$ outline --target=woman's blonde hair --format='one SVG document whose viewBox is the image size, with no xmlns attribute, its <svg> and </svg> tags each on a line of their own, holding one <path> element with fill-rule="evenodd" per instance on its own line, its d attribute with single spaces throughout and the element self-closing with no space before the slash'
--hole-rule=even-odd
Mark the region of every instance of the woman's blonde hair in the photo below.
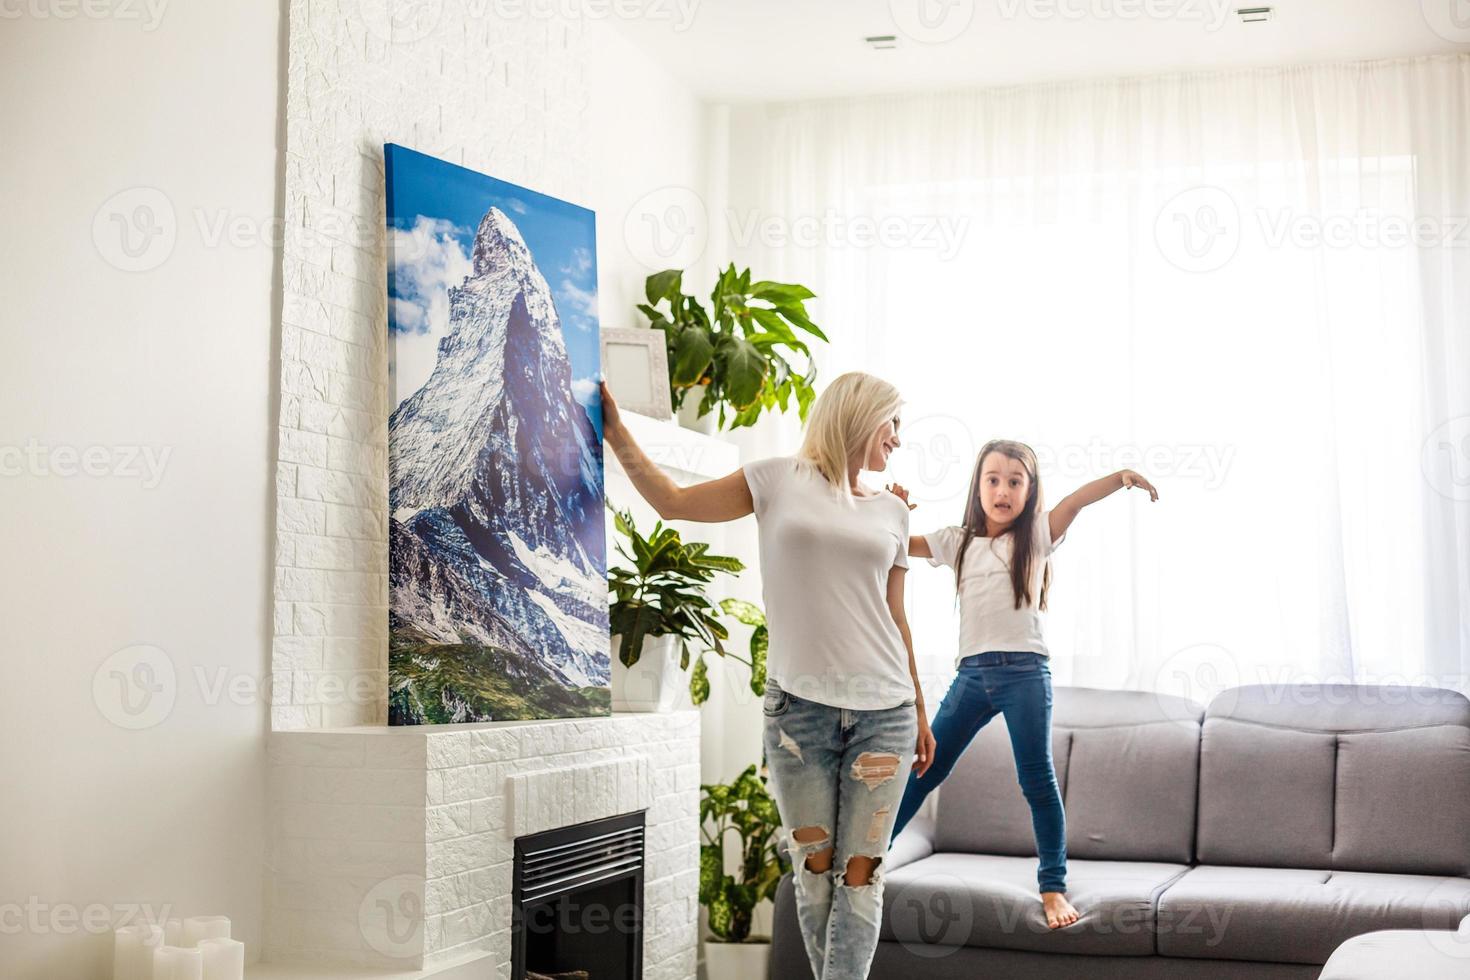
<svg viewBox="0 0 1470 980">
<path fill-rule="evenodd" d="M 809 415 L 805 435 L 797 457 L 814 466 L 840 495 L 850 499 L 851 491 L 848 480 L 848 461 L 853 455 L 865 454 L 871 441 L 882 424 L 896 416 L 902 403 L 898 389 L 886 381 L 862 372 L 848 372 L 834 379 L 817 398 Z"/>
</svg>

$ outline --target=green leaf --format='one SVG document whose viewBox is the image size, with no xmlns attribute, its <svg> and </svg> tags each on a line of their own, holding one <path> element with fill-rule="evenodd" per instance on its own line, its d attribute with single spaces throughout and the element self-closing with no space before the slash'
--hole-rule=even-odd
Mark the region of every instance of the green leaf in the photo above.
<svg viewBox="0 0 1470 980">
<path fill-rule="evenodd" d="M 699 872 L 699 889 L 698 896 L 700 903 L 708 905 L 714 900 L 723 876 L 723 849 L 721 845 L 702 845 L 700 849 Z"/>
<path fill-rule="evenodd" d="M 711 691 L 708 675 L 708 671 L 705 659 L 702 655 L 695 663 L 690 682 L 690 690 L 692 703 L 697 706 L 702 704 L 709 698 Z"/>
<path fill-rule="evenodd" d="M 766 624 L 766 619 L 761 609 L 753 603 L 735 598 L 727 598 L 720 601 L 720 608 L 726 613 L 733 616 L 741 623 L 752 626 L 762 626 Z"/>
<path fill-rule="evenodd" d="M 759 396 L 768 366 L 765 358 L 757 348 L 745 340 L 732 338 L 723 356 L 727 395 L 732 406 L 739 410 L 749 407 Z"/>
<path fill-rule="evenodd" d="M 749 286 L 748 294 L 754 298 L 766 299 L 778 305 L 790 302 L 799 302 L 816 297 L 814 292 L 803 286 L 792 284 L 786 284 L 769 281 L 760 281 Z"/>
<path fill-rule="evenodd" d="M 646 281 L 645 293 L 649 303 L 654 305 L 667 298 L 672 302 L 678 299 L 681 291 L 682 270 L 665 270 L 649 276 Z"/>
<path fill-rule="evenodd" d="M 658 610 L 646 604 L 636 604 L 629 606 L 633 611 L 633 616 L 627 627 L 622 633 L 619 654 L 620 661 L 628 668 L 636 664 L 641 654 L 645 636 L 658 628 L 660 618 Z"/>
<path fill-rule="evenodd" d="M 671 383 L 678 386 L 690 386 L 698 383 L 710 365 L 714 352 L 714 345 L 708 332 L 701 328 L 692 326 L 684 329 L 676 338 L 671 367 Z"/>
<path fill-rule="evenodd" d="M 767 657 L 769 642 L 769 635 L 767 626 L 761 625 L 754 630 L 750 644 L 750 651 L 752 667 L 751 682 L 751 690 L 757 695 L 764 695 L 767 676 Z"/>
</svg>

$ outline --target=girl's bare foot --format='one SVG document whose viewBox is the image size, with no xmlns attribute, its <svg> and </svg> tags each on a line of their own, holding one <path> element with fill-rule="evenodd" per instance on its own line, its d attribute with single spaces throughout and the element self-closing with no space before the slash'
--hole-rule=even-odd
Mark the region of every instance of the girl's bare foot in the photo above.
<svg viewBox="0 0 1470 980">
<path fill-rule="evenodd" d="M 1079 914 L 1066 897 L 1064 893 L 1058 892 L 1043 892 L 1042 899 L 1048 926 L 1053 929 L 1066 927 L 1078 921 Z"/>
</svg>

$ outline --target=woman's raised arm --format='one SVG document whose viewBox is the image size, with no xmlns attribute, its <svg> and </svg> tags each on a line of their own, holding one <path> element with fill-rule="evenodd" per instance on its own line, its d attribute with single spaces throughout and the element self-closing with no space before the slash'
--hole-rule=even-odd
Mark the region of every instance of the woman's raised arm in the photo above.
<svg viewBox="0 0 1470 980">
<path fill-rule="evenodd" d="M 733 520 L 754 513 L 754 503 L 742 469 L 720 478 L 681 488 L 643 452 L 622 422 L 618 408 L 604 382 L 601 386 L 604 437 L 641 496 L 652 506 L 662 519 L 713 523 Z"/>
</svg>

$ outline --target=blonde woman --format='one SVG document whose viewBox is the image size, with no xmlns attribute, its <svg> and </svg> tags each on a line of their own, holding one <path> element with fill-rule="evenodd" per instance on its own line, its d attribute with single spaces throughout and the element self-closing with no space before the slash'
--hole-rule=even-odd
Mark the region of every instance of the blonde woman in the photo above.
<svg viewBox="0 0 1470 980">
<path fill-rule="evenodd" d="M 882 864 L 909 770 L 926 771 L 935 750 L 917 674 L 903 602 L 909 538 L 909 507 L 891 492 L 868 488 L 857 479 L 862 470 L 881 472 L 899 442 L 899 392 L 872 375 L 850 372 L 835 379 L 815 401 L 798 455 L 759 460 L 717 480 L 681 488 L 654 465 L 631 438 L 605 385 L 602 389 L 605 437 L 639 492 L 664 519 L 706 522 L 730 521 L 753 513 L 757 517 L 763 593 L 770 633 L 763 742 L 795 876 L 798 919 L 815 980 L 865 979 L 877 945 L 882 909 Z"/>
</svg>

